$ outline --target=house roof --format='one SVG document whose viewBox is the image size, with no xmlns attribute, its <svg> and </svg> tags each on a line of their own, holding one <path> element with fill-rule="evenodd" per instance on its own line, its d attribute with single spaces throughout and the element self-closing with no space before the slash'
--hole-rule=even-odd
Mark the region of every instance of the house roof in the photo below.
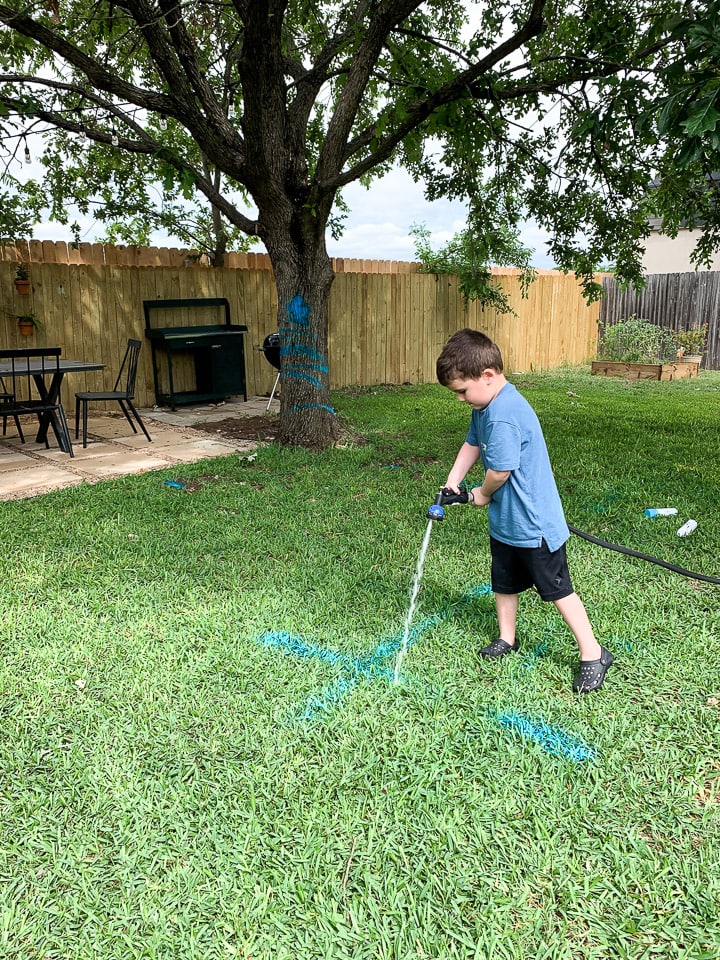
<svg viewBox="0 0 720 960">
<path fill-rule="evenodd" d="M 683 220 L 678 228 L 681 230 L 692 230 L 702 228 L 705 224 L 705 220 L 701 218 Z M 661 217 L 649 217 L 648 222 L 651 232 L 662 232 L 663 220 Z M 709 174 L 705 177 L 709 188 L 714 185 L 720 183 L 720 171 Z M 656 189 L 661 183 L 660 179 L 652 179 L 649 184 L 650 189 Z"/>
</svg>

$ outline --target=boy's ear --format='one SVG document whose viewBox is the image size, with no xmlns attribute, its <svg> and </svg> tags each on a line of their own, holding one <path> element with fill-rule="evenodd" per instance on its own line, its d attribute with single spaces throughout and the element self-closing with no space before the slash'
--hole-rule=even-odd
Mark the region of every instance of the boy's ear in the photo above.
<svg viewBox="0 0 720 960">
<path fill-rule="evenodd" d="M 485 368 L 482 373 L 482 379 L 489 383 L 496 376 L 497 372 L 492 368 Z"/>
</svg>

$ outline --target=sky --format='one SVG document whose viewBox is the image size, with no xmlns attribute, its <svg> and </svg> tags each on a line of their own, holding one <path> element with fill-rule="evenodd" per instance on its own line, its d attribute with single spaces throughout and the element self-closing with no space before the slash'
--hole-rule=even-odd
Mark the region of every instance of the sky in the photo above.
<svg viewBox="0 0 720 960">
<path fill-rule="evenodd" d="M 400 168 L 394 168 L 381 179 L 374 181 L 368 190 L 358 183 L 349 184 L 343 191 L 343 196 L 350 209 L 342 237 L 336 241 L 328 234 L 327 240 L 328 254 L 333 257 L 410 261 L 415 260 L 415 244 L 410 232 L 414 225 L 424 225 L 429 229 L 431 246 L 438 250 L 465 227 L 466 207 L 463 203 L 441 200 L 430 203 L 424 199 L 422 184 L 415 184 L 409 174 Z M 540 269 L 552 268 L 553 264 L 547 254 L 545 243 L 546 235 L 529 222 L 521 235 L 522 243 L 535 251 L 533 265 Z M 72 237 L 68 228 L 56 223 L 46 223 L 35 226 L 34 239 L 71 241 Z M 86 218 L 78 217 L 83 242 L 92 242 L 103 233 L 103 225 Z M 159 232 L 152 237 L 156 246 L 180 246 Z"/>
<path fill-rule="evenodd" d="M 349 184 L 343 191 L 343 197 L 351 209 L 343 237 L 336 241 L 329 237 L 327 241 L 328 251 L 331 256 L 370 259 L 415 260 L 415 245 L 409 230 L 415 225 L 424 225 L 430 230 L 432 247 L 437 250 L 464 228 L 467 213 L 465 204 L 443 200 L 430 203 L 424 198 L 422 184 L 415 184 L 407 172 L 395 167 L 383 179 L 374 181 L 368 190 L 358 183 Z M 546 236 L 535 224 L 527 223 L 521 237 L 523 243 L 535 251 L 533 265 L 540 269 L 548 269 L 554 266 L 546 251 Z"/>
</svg>

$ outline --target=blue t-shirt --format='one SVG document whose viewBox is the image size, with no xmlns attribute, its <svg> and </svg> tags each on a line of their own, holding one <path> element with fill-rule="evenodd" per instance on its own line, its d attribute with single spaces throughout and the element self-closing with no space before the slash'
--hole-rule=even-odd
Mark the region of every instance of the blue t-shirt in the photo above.
<svg viewBox="0 0 720 960">
<path fill-rule="evenodd" d="M 551 552 L 559 549 L 570 536 L 551 466 L 546 444 L 538 418 L 531 406 L 512 384 L 507 383 L 484 410 L 473 410 L 467 443 L 480 448 L 480 457 L 485 470 L 510 471 L 510 477 L 494 495 L 489 505 L 489 530 L 492 537 L 507 544 L 525 548 L 539 547 L 544 538 Z"/>
</svg>

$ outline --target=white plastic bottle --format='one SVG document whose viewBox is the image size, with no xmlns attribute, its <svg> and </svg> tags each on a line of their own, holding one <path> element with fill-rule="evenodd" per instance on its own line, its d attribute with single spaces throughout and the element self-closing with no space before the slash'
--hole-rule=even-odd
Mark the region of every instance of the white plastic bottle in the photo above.
<svg viewBox="0 0 720 960">
<path fill-rule="evenodd" d="M 674 515 L 678 512 L 676 508 L 648 508 L 644 510 L 645 517 L 667 516 Z"/>
<path fill-rule="evenodd" d="M 677 535 L 680 537 L 685 537 L 691 534 L 695 531 L 697 527 L 697 523 L 694 519 L 690 519 L 682 526 L 677 530 Z"/>
</svg>

